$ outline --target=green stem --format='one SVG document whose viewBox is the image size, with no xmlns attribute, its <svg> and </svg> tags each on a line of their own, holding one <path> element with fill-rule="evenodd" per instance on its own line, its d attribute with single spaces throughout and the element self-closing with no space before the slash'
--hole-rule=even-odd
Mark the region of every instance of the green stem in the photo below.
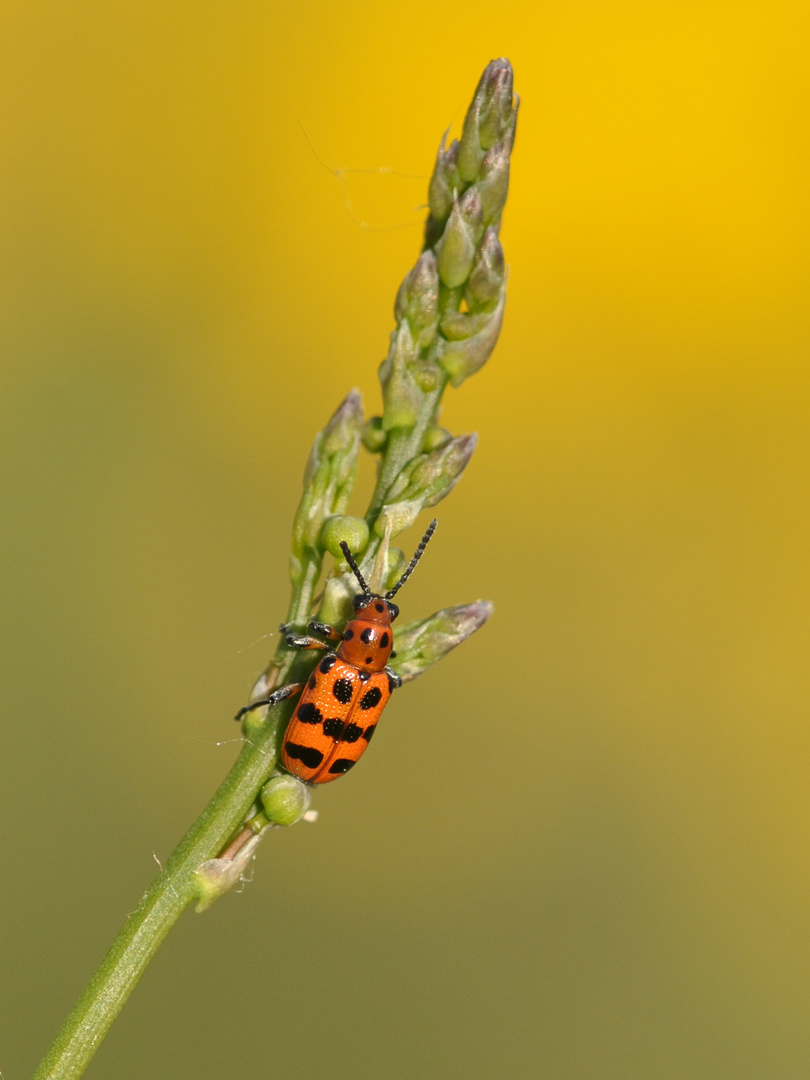
<svg viewBox="0 0 810 1080">
<path fill-rule="evenodd" d="M 197 898 L 198 888 L 194 875 L 203 862 L 216 856 L 243 822 L 260 788 L 270 775 L 276 763 L 276 737 L 279 726 L 287 721 L 286 702 L 274 710 L 272 718 L 250 737 L 219 789 L 190 829 L 127 921 L 35 1074 L 35 1080 L 73 1080 L 81 1075 L 163 939 L 189 903 Z"/>
<path fill-rule="evenodd" d="M 287 621 L 293 625 L 305 624 L 312 617 L 310 612 L 313 594 L 321 574 L 323 559 L 323 555 L 314 555 L 305 560 L 305 564 L 301 584 L 294 586 L 292 598 L 289 608 Z M 285 645 L 288 656 L 294 655 Z"/>
<path fill-rule="evenodd" d="M 276 763 L 276 736 L 279 725 L 287 721 L 283 705 L 274 711 L 275 716 L 250 737 L 219 789 L 190 829 L 126 922 L 117 939 L 97 970 L 37 1071 L 34 1080 L 71 1080 L 80 1076 L 157 949 L 186 906 L 197 897 L 198 887 L 194 875 L 202 863 L 216 856 L 243 821 L 256 797 L 256 793 L 271 774 Z"/>
<path fill-rule="evenodd" d="M 245 724 L 246 744 L 219 788 L 175 850 L 126 923 L 82 995 L 35 1074 L 34 1080 L 73 1080 L 80 1077 L 162 941 L 189 903 L 198 898 L 199 886 L 194 875 L 203 863 L 218 856 L 242 825 L 261 788 L 277 766 L 279 733 L 286 727 L 293 705 L 286 701 L 271 710 L 264 722 L 255 714 L 248 714 L 252 721 Z M 322 559 L 308 559 L 301 581 L 294 586 L 287 621 L 302 621 L 308 618 L 313 592 L 320 573 Z M 290 675 L 311 666 L 311 659 L 300 657 L 281 643 L 270 669 L 275 687 Z"/>
<path fill-rule="evenodd" d="M 420 451 L 426 431 L 436 421 L 439 406 L 446 384 L 444 379 L 435 389 L 426 393 L 416 422 L 413 427 L 396 429 L 392 431 L 385 449 L 381 463 L 376 486 L 367 515 L 371 523 L 376 518 L 385 502 L 385 497 L 392 484 L 408 462 L 412 460 Z M 372 552 L 366 551 L 366 557 Z"/>
<path fill-rule="evenodd" d="M 293 584 L 292 593 L 287 615 L 286 622 L 293 626 L 305 626 L 311 617 L 312 598 L 322 570 L 323 555 L 306 558 L 300 580 Z M 296 660 L 300 660 L 295 651 L 288 647 L 282 634 L 273 657 L 264 672 L 266 681 L 265 690 L 269 692 L 289 681 L 290 672 L 296 664 Z"/>
</svg>

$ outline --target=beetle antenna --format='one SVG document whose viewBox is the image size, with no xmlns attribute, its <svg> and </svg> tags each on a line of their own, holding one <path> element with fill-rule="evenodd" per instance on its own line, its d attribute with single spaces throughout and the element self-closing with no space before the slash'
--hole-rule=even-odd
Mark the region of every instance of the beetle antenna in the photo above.
<svg viewBox="0 0 810 1080">
<path fill-rule="evenodd" d="M 385 599 L 390 600 L 404 584 L 413 572 L 437 526 L 437 520 L 433 519 L 429 525 L 417 547 L 413 558 L 395 586 L 390 591 L 385 594 Z"/>
<path fill-rule="evenodd" d="M 371 591 L 362 574 L 357 563 L 352 554 L 346 541 L 341 541 L 339 545 L 347 562 L 360 584 L 365 595 L 371 595 Z"/>
</svg>

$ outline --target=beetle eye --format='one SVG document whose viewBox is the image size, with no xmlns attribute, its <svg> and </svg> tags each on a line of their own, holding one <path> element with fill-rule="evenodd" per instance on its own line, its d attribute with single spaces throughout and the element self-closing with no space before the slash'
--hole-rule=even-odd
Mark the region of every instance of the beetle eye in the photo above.
<svg viewBox="0 0 810 1080">
<path fill-rule="evenodd" d="M 367 599 L 364 594 L 359 594 L 354 596 L 353 601 L 353 607 L 355 611 L 359 610 L 363 606 Z"/>
<path fill-rule="evenodd" d="M 399 613 L 399 609 L 397 605 L 387 600 L 387 604 L 391 617 L 392 621 L 398 617 Z"/>
</svg>

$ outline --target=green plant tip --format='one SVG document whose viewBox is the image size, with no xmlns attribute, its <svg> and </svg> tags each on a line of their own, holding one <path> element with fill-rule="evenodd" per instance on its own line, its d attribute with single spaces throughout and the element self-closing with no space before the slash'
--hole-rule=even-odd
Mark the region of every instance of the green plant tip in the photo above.
<svg viewBox="0 0 810 1080">
<path fill-rule="evenodd" d="M 397 658 L 394 662 L 395 669 L 403 681 L 409 681 L 417 677 L 480 629 L 493 613 L 493 605 L 483 599 L 472 603 L 446 608 L 425 619 L 414 621 L 397 630 Z"/>
</svg>

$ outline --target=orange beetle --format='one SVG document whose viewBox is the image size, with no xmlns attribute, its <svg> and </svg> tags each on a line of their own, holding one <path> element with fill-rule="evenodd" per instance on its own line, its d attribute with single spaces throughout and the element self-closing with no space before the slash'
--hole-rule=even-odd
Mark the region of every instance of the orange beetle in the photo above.
<svg viewBox="0 0 810 1080">
<path fill-rule="evenodd" d="M 401 679 L 388 665 L 393 646 L 392 624 L 400 610 L 391 600 L 412 573 L 437 525 L 434 518 L 423 536 L 410 563 L 396 585 L 383 596 L 372 592 L 346 543 L 341 541 L 341 549 L 363 591 L 352 599 L 355 614 L 342 634 L 324 623 L 310 622 L 309 629 L 331 640 L 340 640 L 340 645 L 321 660 L 306 684 L 290 684 L 239 711 L 237 721 L 252 709 L 274 704 L 302 689 L 301 697 L 285 733 L 282 750 L 282 763 L 286 771 L 309 783 L 318 784 L 335 780 L 354 766 L 366 749 L 375 731 L 378 720 L 394 689 L 401 685 Z M 289 634 L 286 639 L 291 647 L 302 649 L 324 649 L 329 646 L 316 638 Z"/>
</svg>

